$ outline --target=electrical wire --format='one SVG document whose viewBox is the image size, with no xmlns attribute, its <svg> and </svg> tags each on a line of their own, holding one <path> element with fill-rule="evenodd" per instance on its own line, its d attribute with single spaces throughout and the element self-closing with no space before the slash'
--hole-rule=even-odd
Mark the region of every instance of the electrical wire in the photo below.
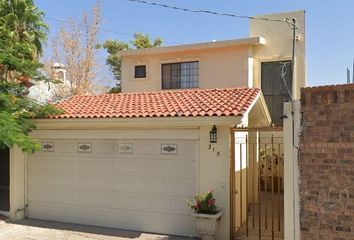
<svg viewBox="0 0 354 240">
<path fill-rule="evenodd" d="M 110 29 L 100 27 L 98 28 L 100 31 L 107 32 L 122 35 L 134 37 L 136 35 L 133 33 L 123 32 Z M 60 23 L 71 24 L 82 27 L 83 25 L 79 23 L 68 20 L 59 19 L 50 17 L 43 17 L 48 20 L 53 21 Z M 164 41 L 165 43 L 176 44 L 183 44 L 178 42 L 165 41 Z"/>
<path fill-rule="evenodd" d="M 49 17 L 44 17 L 45 19 L 61 23 L 70 24 L 72 24 L 78 26 L 83 26 L 82 24 L 67 20 L 60 19 Z M 106 32 L 116 33 L 117 34 L 130 36 L 134 36 L 134 34 L 133 33 L 123 32 L 113 30 L 99 27 L 99 30 Z"/>
<path fill-rule="evenodd" d="M 188 12 L 193 13 L 202 13 L 215 15 L 235 18 L 242 19 L 259 20 L 263 21 L 282 22 L 286 22 L 286 20 L 284 19 L 273 19 L 262 17 L 256 17 L 252 16 L 240 15 L 228 13 L 219 12 L 215 11 L 198 9 L 191 9 L 183 7 L 179 7 L 160 3 L 153 2 L 142 0 L 127 0 L 127 1 L 144 4 L 148 5 L 161 7 Z"/>
<path fill-rule="evenodd" d="M 281 78 L 283 81 L 285 87 L 290 97 L 291 100 L 292 98 L 292 94 L 286 81 L 285 77 L 287 73 L 287 68 L 285 67 L 291 63 L 288 62 L 280 62 L 281 66 L 280 65 L 281 75 L 280 73 Z"/>
</svg>

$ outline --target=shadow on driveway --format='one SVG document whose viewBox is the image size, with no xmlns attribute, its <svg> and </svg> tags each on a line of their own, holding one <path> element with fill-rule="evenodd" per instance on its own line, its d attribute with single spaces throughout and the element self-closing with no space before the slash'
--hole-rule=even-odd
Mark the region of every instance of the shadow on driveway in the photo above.
<svg viewBox="0 0 354 240">
<path fill-rule="evenodd" d="M 10 239 L 14 240 L 21 239 L 42 240 L 46 239 L 65 240 L 71 239 L 80 240 L 121 240 L 125 239 L 129 240 L 133 239 L 146 240 L 191 240 L 195 238 L 191 238 L 176 236 L 172 236 L 138 232 L 133 231 L 110 228 L 65 223 L 30 219 L 25 219 L 14 222 L 6 223 L 0 225 L 0 239 Z"/>
</svg>

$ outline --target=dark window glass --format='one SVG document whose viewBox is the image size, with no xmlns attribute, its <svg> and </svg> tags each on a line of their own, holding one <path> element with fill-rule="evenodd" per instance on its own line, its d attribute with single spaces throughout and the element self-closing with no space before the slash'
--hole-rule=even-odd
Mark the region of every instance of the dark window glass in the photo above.
<svg viewBox="0 0 354 240">
<path fill-rule="evenodd" d="M 135 78 L 145 78 L 146 76 L 146 67 L 145 65 L 141 65 L 139 66 L 135 66 Z"/>
<path fill-rule="evenodd" d="M 162 64 L 162 89 L 174 89 L 195 88 L 199 87 L 199 62 L 195 61 L 193 62 L 172 63 L 166 64 Z"/>
<path fill-rule="evenodd" d="M 273 123 L 278 126 L 282 126 L 283 107 L 284 103 L 290 100 L 290 96 L 289 91 L 292 92 L 292 68 L 291 61 L 277 61 L 273 62 L 263 62 L 261 65 L 261 88 L 267 104 Z"/>
</svg>

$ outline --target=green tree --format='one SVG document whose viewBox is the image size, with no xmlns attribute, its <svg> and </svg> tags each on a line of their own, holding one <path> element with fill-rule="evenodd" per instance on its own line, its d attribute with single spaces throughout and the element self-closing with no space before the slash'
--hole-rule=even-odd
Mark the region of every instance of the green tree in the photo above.
<svg viewBox="0 0 354 240">
<path fill-rule="evenodd" d="M 162 38 L 156 38 L 152 40 L 148 34 L 136 33 L 134 35 L 134 40 L 129 42 L 125 42 L 114 40 L 107 40 L 103 43 L 102 47 L 107 50 L 108 56 L 106 60 L 106 65 L 108 65 L 114 77 L 117 82 L 116 86 L 114 88 L 110 89 L 109 93 L 117 93 L 121 91 L 120 85 L 121 75 L 121 60 L 119 56 L 119 52 L 124 51 L 130 49 L 138 49 L 158 47 L 162 44 Z M 102 46 L 97 46 L 100 47 Z"/>
<path fill-rule="evenodd" d="M 37 150 L 39 146 L 36 141 L 30 139 L 29 134 L 35 127 L 31 120 L 34 118 L 42 118 L 52 114 L 60 113 L 50 105 L 39 105 L 26 97 L 29 80 L 39 80 L 44 78 L 40 72 L 42 64 L 38 62 L 38 57 L 42 50 L 43 43 L 46 38 L 46 28 L 42 28 L 43 24 L 42 13 L 33 5 L 33 1 L 27 0 L 14 0 L 10 1 L 4 0 L 0 0 L 0 102 L 0 149 L 16 145 L 24 151 L 30 152 Z M 25 16 L 26 13 L 34 13 L 30 14 Z M 38 19 L 33 16 L 38 16 Z"/>
<path fill-rule="evenodd" d="M 148 34 L 136 33 L 134 35 L 134 39 L 132 42 L 133 45 L 138 49 L 151 48 L 156 47 L 160 47 L 162 43 L 162 39 L 160 38 L 155 38 L 153 41 Z"/>
<path fill-rule="evenodd" d="M 35 6 L 34 5 L 32 0 L 0 0 L 0 76 L 10 81 L 28 81 L 30 77 L 35 80 L 42 78 L 45 79 L 38 69 L 43 66 L 38 61 L 38 57 L 43 53 L 43 46 L 46 40 L 48 27 L 43 20 L 44 13 Z"/>
<path fill-rule="evenodd" d="M 33 3 L 33 0 L 0 0 L 0 26 L 5 30 L 10 30 L 9 34 L 11 35 L 12 40 L 18 42 L 26 44 L 30 51 L 33 59 L 37 59 L 43 52 L 43 44 L 47 38 L 47 34 L 48 26 L 43 20 L 44 13 L 37 8 Z"/>
</svg>

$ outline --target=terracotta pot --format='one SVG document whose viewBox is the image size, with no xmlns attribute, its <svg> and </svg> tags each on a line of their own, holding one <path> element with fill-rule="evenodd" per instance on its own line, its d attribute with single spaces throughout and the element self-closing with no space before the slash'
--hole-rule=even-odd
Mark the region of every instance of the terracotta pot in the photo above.
<svg viewBox="0 0 354 240">
<path fill-rule="evenodd" d="M 196 218 L 196 228 L 198 237 L 202 238 L 204 240 L 215 240 L 214 236 L 217 230 L 219 223 L 220 219 L 224 212 L 220 211 L 215 214 L 203 214 L 195 213 L 191 214 Z"/>
</svg>

